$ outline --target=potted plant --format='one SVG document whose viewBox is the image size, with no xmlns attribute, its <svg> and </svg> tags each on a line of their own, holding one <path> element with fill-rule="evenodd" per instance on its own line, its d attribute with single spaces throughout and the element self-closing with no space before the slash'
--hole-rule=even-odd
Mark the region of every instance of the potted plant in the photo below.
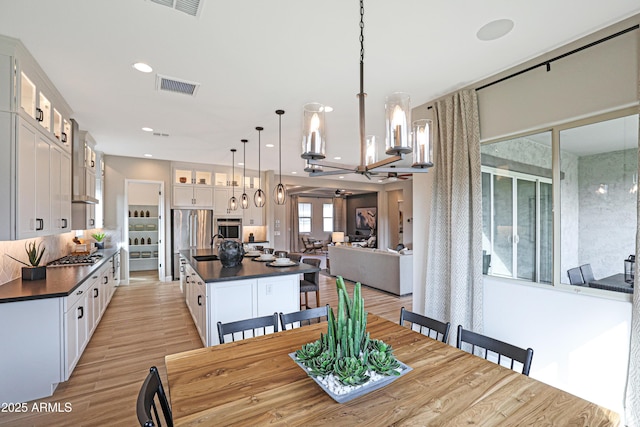
<svg viewBox="0 0 640 427">
<path fill-rule="evenodd" d="M 105 233 L 96 233 L 92 234 L 92 236 L 96 241 L 96 247 L 99 249 L 104 249 L 104 244 L 103 240 L 105 239 L 106 235 Z"/>
<path fill-rule="evenodd" d="M 366 331 L 367 321 L 367 313 L 364 309 L 364 301 L 361 295 L 361 286 L 359 282 L 355 285 L 352 300 L 348 295 L 343 278 L 338 276 L 336 282 L 338 297 L 338 313 L 336 318 L 330 309 L 328 313 L 328 326 L 326 335 L 322 334 L 317 341 L 306 344 L 290 356 L 335 400 L 342 403 L 386 385 L 399 376 L 411 370 L 411 368 L 395 359 L 391 346 L 380 340 L 372 339 Z"/>
<path fill-rule="evenodd" d="M 46 248 L 42 246 L 43 242 L 41 242 L 36 246 L 35 241 L 25 243 L 25 250 L 28 256 L 30 265 L 9 255 L 8 256 L 18 262 L 26 266 L 27 267 L 22 267 L 22 280 L 40 280 L 46 278 L 46 266 L 39 266 L 41 260 Z"/>
</svg>

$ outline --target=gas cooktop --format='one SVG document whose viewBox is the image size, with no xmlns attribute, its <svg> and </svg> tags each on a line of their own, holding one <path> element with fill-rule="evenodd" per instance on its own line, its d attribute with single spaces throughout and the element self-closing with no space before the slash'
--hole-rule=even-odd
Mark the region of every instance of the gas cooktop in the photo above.
<svg viewBox="0 0 640 427">
<path fill-rule="evenodd" d="M 102 254 L 93 254 L 89 255 L 68 255 L 53 261 L 47 264 L 47 267 L 55 267 L 78 266 L 93 265 L 102 258 Z"/>
</svg>

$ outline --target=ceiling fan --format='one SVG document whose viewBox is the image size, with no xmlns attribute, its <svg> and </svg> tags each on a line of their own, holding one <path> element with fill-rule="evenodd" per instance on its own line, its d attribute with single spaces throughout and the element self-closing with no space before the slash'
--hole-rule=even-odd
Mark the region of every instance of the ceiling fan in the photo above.
<svg viewBox="0 0 640 427">
<path fill-rule="evenodd" d="M 335 193 L 334 193 L 336 197 L 344 197 L 352 195 L 353 193 L 344 189 L 336 189 Z"/>
<path fill-rule="evenodd" d="M 398 179 L 401 180 L 406 180 L 413 176 L 411 175 L 413 174 L 409 173 L 400 174 L 396 172 L 388 172 L 386 177 L 380 179 L 382 180 L 397 181 Z"/>
</svg>

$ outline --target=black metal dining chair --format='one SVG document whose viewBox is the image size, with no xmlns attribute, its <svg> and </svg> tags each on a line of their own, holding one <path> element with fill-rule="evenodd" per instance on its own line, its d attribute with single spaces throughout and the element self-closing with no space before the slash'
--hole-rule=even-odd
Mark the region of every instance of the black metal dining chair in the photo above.
<svg viewBox="0 0 640 427">
<path fill-rule="evenodd" d="M 404 327 L 406 322 L 410 323 L 409 328 L 415 330 L 414 326 L 418 324 L 418 332 L 445 343 L 448 343 L 451 322 L 443 322 L 409 311 L 402 307 L 400 313 L 400 319 L 399 324 Z"/>
<path fill-rule="evenodd" d="M 470 348 L 470 353 L 476 355 L 480 355 L 484 354 L 484 359 L 489 360 L 488 356 L 492 354 L 497 357 L 497 363 L 502 365 L 502 358 L 510 359 L 510 368 L 514 370 L 514 362 L 518 362 L 522 364 L 522 374 L 529 375 L 534 350 L 530 348 L 524 349 L 513 345 L 487 336 L 463 329 L 462 325 L 459 325 L 457 332 L 457 349 L 463 349 L 463 343 L 469 344 Z"/>
<path fill-rule="evenodd" d="M 173 419 L 171 409 L 158 372 L 156 367 L 152 366 L 139 392 L 136 407 L 137 417 L 141 427 L 163 427 L 162 420 L 159 415 L 156 402 L 157 400 L 161 408 L 166 427 L 173 427 Z"/>
<path fill-rule="evenodd" d="M 308 309 L 310 308 L 308 301 L 308 292 L 315 292 L 316 300 L 316 307 L 320 307 L 320 296 L 319 271 L 311 273 L 304 273 L 303 278 L 300 282 L 300 293 L 304 293 L 304 307 Z M 320 267 L 321 261 L 320 259 L 309 258 L 305 258 L 301 260 L 304 263 L 316 267 Z"/>
<path fill-rule="evenodd" d="M 595 278 L 590 264 L 584 264 L 579 267 L 581 274 L 585 284 L 587 284 L 596 280 Z"/>
<path fill-rule="evenodd" d="M 567 272 L 569 279 L 569 283 L 572 285 L 584 285 L 585 281 L 582 275 L 580 267 L 577 267 L 567 270 Z"/>
<path fill-rule="evenodd" d="M 262 335 L 267 335 L 269 327 L 273 327 L 273 333 L 278 332 L 278 315 L 277 312 L 272 315 L 265 316 L 241 320 L 227 323 L 217 322 L 217 325 L 220 345 L 225 343 L 225 335 L 230 335 L 231 341 L 236 341 L 236 334 L 241 333 L 242 338 L 238 338 L 238 340 L 242 339 L 250 338 L 261 334 L 256 334 L 256 330 L 262 330 Z M 249 336 L 246 335 L 250 332 Z"/>
<path fill-rule="evenodd" d="M 328 311 L 332 309 L 328 304 L 326 306 L 303 310 L 285 314 L 281 313 L 279 314 L 282 327 L 282 330 L 292 329 L 296 328 L 297 323 L 298 327 L 307 326 L 313 323 L 319 323 L 322 321 L 327 321 L 328 317 Z"/>
</svg>

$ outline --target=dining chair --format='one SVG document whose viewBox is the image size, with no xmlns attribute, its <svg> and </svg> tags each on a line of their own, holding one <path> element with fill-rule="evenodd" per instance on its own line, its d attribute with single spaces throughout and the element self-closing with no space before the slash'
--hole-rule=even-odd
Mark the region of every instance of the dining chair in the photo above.
<svg viewBox="0 0 640 427">
<path fill-rule="evenodd" d="M 231 335 L 231 341 L 236 341 L 236 333 L 242 333 L 242 339 L 251 338 L 260 334 L 256 334 L 256 329 L 262 329 L 262 335 L 266 335 L 269 327 L 273 327 L 273 332 L 278 332 L 278 315 L 277 312 L 272 315 L 265 316 L 241 320 L 227 323 L 217 322 L 217 325 L 220 345 L 225 343 L 225 335 Z M 246 332 L 248 332 L 251 331 L 251 335 L 247 336 Z"/>
<path fill-rule="evenodd" d="M 585 284 L 587 284 L 596 280 L 595 278 L 590 264 L 584 264 L 579 267 L 581 274 Z"/>
<path fill-rule="evenodd" d="M 291 252 L 288 256 L 291 261 L 296 262 L 300 262 L 302 257 L 300 254 L 292 253 Z"/>
<path fill-rule="evenodd" d="M 490 353 L 497 355 L 497 363 L 502 365 L 502 357 L 510 359 L 510 368 L 514 370 L 514 362 L 518 362 L 522 364 L 522 374 L 529 375 L 533 354 L 533 349 L 530 348 L 524 349 L 505 342 L 464 329 L 460 324 L 457 331 L 457 349 L 463 349 L 463 343 L 470 344 L 471 348 L 470 354 L 481 354 L 484 349 L 484 359 L 494 361 L 495 355 L 490 360 L 488 357 Z M 481 349 L 476 353 L 476 348 Z"/>
<path fill-rule="evenodd" d="M 328 311 L 332 309 L 328 304 L 323 307 L 317 307 L 312 309 L 308 309 L 285 314 L 281 312 L 279 315 L 282 328 L 282 330 L 292 329 L 296 328 L 296 323 L 298 327 L 311 325 L 313 323 L 319 323 L 328 319 Z M 286 328 L 288 324 L 290 327 Z"/>
<path fill-rule="evenodd" d="M 576 267 L 568 270 L 567 269 L 568 278 L 569 276 L 569 281 L 571 285 L 581 285 L 585 284 L 585 282 L 582 275 L 580 267 Z"/>
<path fill-rule="evenodd" d="M 319 271 L 312 273 L 304 273 L 303 277 L 300 281 L 300 293 L 305 293 L 304 301 L 304 305 L 300 305 L 307 308 L 307 309 L 311 308 L 308 304 L 308 292 L 315 292 L 316 298 L 316 307 L 320 307 L 319 276 Z M 305 258 L 301 261 L 304 263 L 316 267 L 320 267 L 321 259 Z"/>
<path fill-rule="evenodd" d="M 410 323 L 409 328 L 415 331 L 414 326 L 418 324 L 419 328 L 417 331 L 434 339 L 447 343 L 448 341 L 451 323 L 447 322 L 445 323 L 419 314 L 406 310 L 405 307 L 401 307 L 399 324 L 404 327 L 404 322 Z"/>
<path fill-rule="evenodd" d="M 156 400 L 159 402 L 163 415 L 166 427 L 173 427 L 173 419 L 172 414 L 157 368 L 152 366 L 142 386 L 138 395 L 136 407 L 137 417 L 141 427 L 163 427 L 162 420 L 159 415 L 157 407 Z"/>
</svg>

